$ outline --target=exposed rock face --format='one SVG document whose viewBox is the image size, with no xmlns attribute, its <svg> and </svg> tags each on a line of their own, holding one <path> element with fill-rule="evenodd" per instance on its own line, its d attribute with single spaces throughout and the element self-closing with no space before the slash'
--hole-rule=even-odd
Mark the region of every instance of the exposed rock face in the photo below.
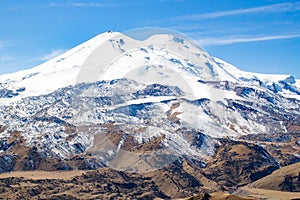
<svg viewBox="0 0 300 200">
<path fill-rule="evenodd" d="M 9 172 L 14 170 L 15 162 L 16 162 L 16 158 L 12 155 L 3 155 L 1 156 L 0 157 L 0 173 Z"/>
</svg>

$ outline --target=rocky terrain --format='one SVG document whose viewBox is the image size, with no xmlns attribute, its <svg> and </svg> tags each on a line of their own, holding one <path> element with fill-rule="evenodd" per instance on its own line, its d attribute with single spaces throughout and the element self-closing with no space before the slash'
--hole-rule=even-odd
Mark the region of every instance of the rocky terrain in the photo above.
<svg viewBox="0 0 300 200">
<path fill-rule="evenodd" d="M 244 72 L 229 64 L 210 55 L 190 41 L 166 34 L 152 36 L 145 40 L 139 41 L 119 33 L 109 32 L 100 35 L 43 64 L 32 69 L 0 76 L 0 174 L 0 197 L 15 199 L 93 199 L 97 198 L 110 199 L 172 199 L 176 198 L 213 199 L 234 199 L 251 198 L 269 198 L 267 190 L 286 191 L 286 198 L 298 198 L 299 186 L 299 176 L 297 169 L 300 158 L 300 81 L 290 75 L 270 75 Z"/>
<path fill-rule="evenodd" d="M 195 173 L 195 169 L 185 162 L 181 167 L 173 165 L 165 169 L 146 174 L 127 173 L 109 169 L 102 169 L 87 171 L 48 171 L 39 171 L 17 172 L 5 173 L 0 175 L 0 183 L 1 189 L 0 198 L 5 199 L 103 199 L 175 199 L 192 196 L 184 199 L 195 200 L 226 200 L 224 199 L 239 200 L 270 199 L 295 200 L 300 198 L 299 185 L 299 163 L 276 170 L 270 175 L 255 182 L 239 188 L 234 194 L 222 192 L 217 183 L 207 179 L 202 175 Z M 292 188 L 290 183 L 287 181 L 293 181 Z"/>
<path fill-rule="evenodd" d="M 131 199 L 151 199 L 158 198 L 167 199 L 182 198 L 201 193 L 206 194 L 211 194 L 210 199 L 228 199 L 224 193 L 222 198 L 213 197 L 221 191 L 225 192 L 234 192 L 238 191 L 237 195 L 232 195 L 230 199 L 258 199 L 257 196 L 251 194 L 248 190 L 257 189 L 272 190 L 292 192 L 299 198 L 299 162 L 279 169 L 279 165 L 266 150 L 257 145 L 243 142 L 225 140 L 217 147 L 217 154 L 209 161 L 205 167 L 192 160 L 186 159 L 178 160 L 162 169 L 146 173 L 134 173 L 124 172 L 107 168 L 88 171 L 56 171 L 55 166 L 59 164 L 57 161 L 41 161 L 40 164 L 35 163 L 37 169 L 48 170 L 46 171 L 31 171 L 23 172 L 17 171 L 0 175 L 1 191 L 1 198 L 9 197 L 12 199 L 45 199 L 49 198 L 58 199 L 88 199 L 101 198 L 105 199 L 116 198 L 122 199 L 126 198 Z M 86 159 L 79 159 L 75 162 L 76 159 L 70 159 L 66 166 L 80 166 L 80 163 Z M 25 169 L 15 169 L 18 170 L 27 170 Z M 242 198 L 236 196 L 245 196 Z M 72 170 L 68 168 L 64 170 Z"/>
</svg>

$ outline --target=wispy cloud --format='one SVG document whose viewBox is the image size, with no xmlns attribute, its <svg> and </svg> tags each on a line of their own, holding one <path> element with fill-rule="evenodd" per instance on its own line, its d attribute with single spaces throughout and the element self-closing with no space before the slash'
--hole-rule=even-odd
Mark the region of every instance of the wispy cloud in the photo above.
<svg viewBox="0 0 300 200">
<path fill-rule="evenodd" d="M 4 40 L 1 41 L 0 39 L 0 49 L 8 46 L 7 42 L 2 41 Z"/>
<path fill-rule="evenodd" d="M 48 5 L 51 7 L 58 7 L 63 5 L 65 5 L 61 3 L 57 3 L 53 2 Z"/>
<path fill-rule="evenodd" d="M 297 38 L 300 37 L 300 33 L 299 35 L 275 35 L 271 36 L 253 37 L 245 37 L 238 36 L 240 37 L 221 38 L 209 38 L 196 40 L 198 41 L 200 45 L 207 46 L 219 46 L 237 43 L 239 43 L 254 42 L 272 40 L 285 39 Z"/>
<path fill-rule="evenodd" d="M 157 0 L 160 2 L 182 2 L 184 0 Z"/>
<path fill-rule="evenodd" d="M 60 55 L 66 51 L 65 49 L 58 49 L 54 50 L 47 54 L 39 57 L 36 57 L 35 60 L 44 61 L 46 61 L 56 57 Z"/>
<path fill-rule="evenodd" d="M 1 62 L 5 61 L 9 61 L 15 59 L 15 57 L 7 55 L 4 55 L 0 56 L 0 61 L 3 61 Z"/>
<path fill-rule="evenodd" d="M 299 1 L 297 2 L 292 2 L 294 3 L 289 2 L 265 6 L 242 9 L 224 11 L 208 13 L 191 15 L 185 15 L 172 18 L 172 19 L 181 20 L 195 20 L 210 19 L 228 16 L 238 15 L 256 13 L 267 13 L 284 12 L 288 12 L 300 10 L 300 3 Z"/>
<path fill-rule="evenodd" d="M 51 7 L 70 6 L 73 7 L 92 7 L 97 8 L 114 7 L 118 5 L 111 3 L 103 3 L 87 2 L 75 2 L 59 3 L 53 3 L 55 2 L 51 3 L 48 5 Z"/>
<path fill-rule="evenodd" d="M 91 3 L 83 2 L 85 3 L 78 2 L 76 3 L 72 3 L 69 5 L 76 7 L 93 7 L 97 8 L 106 7 L 115 7 L 116 5 L 117 4 L 103 3 Z"/>
</svg>

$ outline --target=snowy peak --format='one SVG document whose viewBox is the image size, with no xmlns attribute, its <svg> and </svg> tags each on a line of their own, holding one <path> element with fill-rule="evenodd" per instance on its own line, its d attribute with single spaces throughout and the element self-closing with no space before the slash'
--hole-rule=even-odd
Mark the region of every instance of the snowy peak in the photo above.
<svg viewBox="0 0 300 200">
<path fill-rule="evenodd" d="M 75 47 L 59 56 L 56 57 L 38 66 L 28 70 L 25 70 L 14 73 L 2 75 L 0 77 L 0 82 L 3 89 L 11 90 L 15 92 L 21 88 L 23 88 L 23 92 L 16 96 L 16 100 L 27 96 L 34 96 L 43 94 L 47 94 L 56 90 L 56 89 L 76 84 L 76 77 L 79 72 L 81 66 L 89 55 L 100 45 L 105 42 L 111 38 L 121 33 L 111 32 L 101 34 Z"/>
<path fill-rule="evenodd" d="M 300 99 L 299 95 L 300 93 L 300 80 L 290 75 L 267 74 L 263 74 L 243 71 L 232 65 L 225 62 L 220 59 L 216 58 L 214 58 L 216 62 L 222 70 L 226 72 L 226 75 L 230 75 L 230 77 L 224 79 L 230 81 L 243 83 L 246 84 L 255 85 L 261 88 L 267 89 L 275 93 L 278 93 L 286 97 L 297 98 L 295 99 Z"/>
<path fill-rule="evenodd" d="M 244 72 L 229 64 L 219 59 L 215 58 L 200 48 L 192 41 L 168 34 L 160 34 L 154 35 L 142 41 L 134 39 L 118 32 L 106 32 L 95 37 L 75 47 L 59 56 L 31 69 L 17 72 L 0 76 L 1 102 L 6 104 L 30 96 L 34 96 L 51 93 L 60 88 L 85 82 L 93 82 L 101 80 L 110 80 L 124 78 L 132 79 L 140 83 L 152 84 L 156 83 L 173 86 L 178 86 L 185 90 L 188 98 L 197 99 L 210 97 L 208 88 L 197 80 L 206 81 L 228 81 L 235 82 L 254 83 L 293 98 L 298 98 L 299 92 L 300 81 L 293 79 L 293 81 L 283 82 L 290 76 L 284 75 L 265 75 L 261 74 Z"/>
</svg>

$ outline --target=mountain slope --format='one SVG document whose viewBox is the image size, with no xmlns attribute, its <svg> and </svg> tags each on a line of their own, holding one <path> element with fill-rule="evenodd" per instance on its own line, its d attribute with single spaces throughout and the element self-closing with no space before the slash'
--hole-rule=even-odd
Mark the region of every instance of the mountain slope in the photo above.
<svg viewBox="0 0 300 200">
<path fill-rule="evenodd" d="M 29 96 L 35 96 L 43 94 L 48 94 L 60 88 L 84 82 L 94 82 L 100 80 L 124 78 L 129 78 L 140 82 L 143 76 L 142 83 L 148 83 L 175 84 L 171 82 L 177 79 L 166 79 L 167 75 L 170 76 L 185 72 L 185 74 L 181 74 L 182 78 L 192 87 L 201 87 L 201 84 L 193 82 L 190 85 L 189 79 L 208 81 L 219 80 L 224 80 L 236 82 L 260 82 L 269 87 L 274 83 L 278 85 L 280 81 L 285 86 L 282 88 L 278 86 L 278 90 L 283 90 L 283 94 L 291 89 L 286 83 L 295 86 L 293 94 L 299 92 L 295 87 L 299 87 L 300 81 L 286 75 L 266 75 L 244 72 L 221 60 L 213 57 L 204 51 L 188 41 L 169 35 L 155 35 L 143 41 L 139 41 L 117 32 L 108 32 L 99 35 L 55 58 L 32 69 L 22 71 L 15 73 L 0 76 L 0 81 L 2 89 L 1 99 L 3 103 L 12 99 L 18 99 Z M 195 96 L 199 98 L 199 91 L 192 89 Z M 163 66 L 167 69 L 155 69 L 155 67 Z M 160 72 L 160 77 L 154 74 Z M 180 84 L 177 80 L 176 85 Z M 4 96 L 5 90 L 8 90 Z M 288 81 L 283 82 L 286 78 Z"/>
<path fill-rule="evenodd" d="M 187 195 L 194 191 L 194 183 L 200 191 L 205 187 L 210 191 L 222 190 L 233 191 L 239 186 L 248 184 L 269 174 L 280 167 L 300 161 L 300 105 L 299 80 L 289 75 L 268 75 L 245 72 L 209 54 L 196 46 L 193 42 L 169 34 L 155 35 L 143 41 L 136 40 L 120 33 L 108 32 L 97 36 L 58 57 L 32 69 L 0 76 L 0 172 L 19 170 L 88 170 L 108 167 L 120 171 L 137 172 L 151 176 L 157 183 L 156 187 L 161 187 L 160 180 L 170 180 L 169 188 L 160 189 L 165 195 L 169 196 L 185 187 L 190 189 Z M 151 173 L 161 169 L 159 174 Z M 177 179 L 172 179 L 175 173 Z"/>
<path fill-rule="evenodd" d="M 293 164 L 279 169 L 275 171 L 271 174 L 251 184 L 251 187 L 263 189 L 276 190 L 280 191 L 293 192 L 300 192 L 300 162 Z"/>
</svg>

